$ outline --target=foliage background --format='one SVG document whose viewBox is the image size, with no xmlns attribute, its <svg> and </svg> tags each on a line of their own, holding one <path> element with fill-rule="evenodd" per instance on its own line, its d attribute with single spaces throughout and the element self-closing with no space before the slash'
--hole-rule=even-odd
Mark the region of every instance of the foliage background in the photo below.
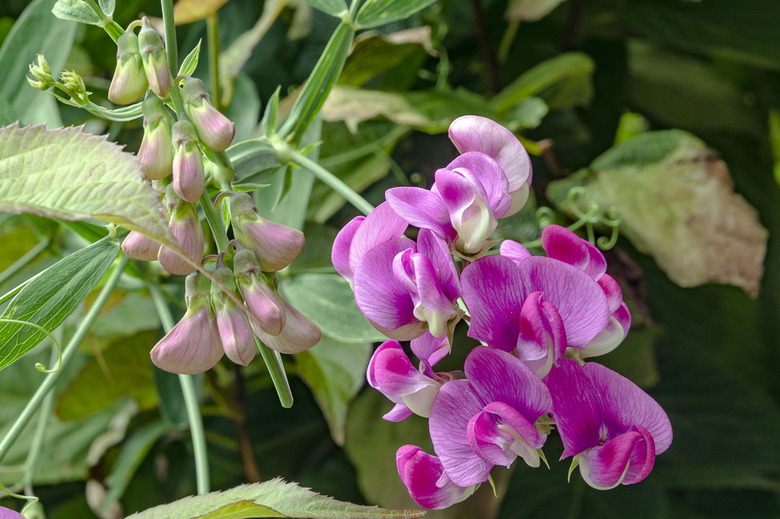
<svg viewBox="0 0 780 519">
<path fill-rule="evenodd" d="M 498 499 L 486 485 L 468 502 L 428 517 L 599 517 L 772 518 L 780 516 L 780 330 L 779 193 L 776 161 L 780 154 L 780 40 L 776 36 L 776 3 L 772 0 L 567 0 L 539 21 L 521 22 L 503 61 L 493 63 L 507 29 L 508 0 L 442 0 L 408 19 L 378 28 L 387 34 L 417 27 L 430 28 L 407 44 L 388 47 L 377 38 L 354 49 L 339 83 L 371 92 L 367 103 L 332 102 L 324 109 L 319 160 L 377 204 L 386 188 L 407 180 L 423 184 L 456 152 L 443 133 L 450 119 L 467 111 L 495 109 L 487 100 L 509 95 L 516 80 L 534 66 L 568 52 L 582 53 L 547 76 L 515 112 L 501 114 L 523 128 L 531 151 L 549 150 L 533 157 L 536 203 L 547 206 L 545 186 L 563 175 L 585 168 L 633 128 L 626 112 L 641 114 L 639 129 L 684 129 L 706 142 L 728 166 L 736 191 L 755 207 L 769 237 L 760 295 L 754 299 L 737 287 L 711 284 L 690 288 L 677 286 L 652 258 L 623 236 L 609 259 L 632 304 L 635 326 L 625 343 L 604 361 L 644 386 L 670 414 L 675 440 L 644 483 L 600 493 L 585 486 L 576 475 L 566 483 L 567 463 L 556 463 L 561 447 L 552 441 L 546 451 L 552 470 L 517 467 L 510 473 L 497 470 Z M 282 409 L 260 361 L 241 371 L 224 364 L 203 376 L 202 391 L 213 488 L 226 489 L 248 480 L 281 476 L 342 500 L 392 507 L 413 507 L 394 470 L 394 451 L 404 443 L 424 443 L 425 425 L 412 419 L 399 426 L 378 419 L 390 406 L 376 393 L 360 388 L 373 334 L 348 322 L 333 325 L 324 343 L 288 362 L 296 402 L 292 409 Z M 83 346 L 83 354 L 58 392 L 53 423 L 35 483 L 50 518 L 93 517 L 87 501 L 100 504 L 106 487 L 126 514 L 195 493 L 194 467 L 176 380 L 152 369 L 147 353 L 161 331 L 148 296 L 126 285 Z M 265 102 L 280 84 L 283 97 L 305 80 L 336 25 L 334 19 L 299 2 L 289 2 L 238 73 L 227 113 L 236 119 L 239 140 L 253 135 Z M 322 185 L 314 184 L 308 210 L 293 191 L 284 219 L 306 217 L 307 249 L 283 281 L 285 294 L 322 318 L 339 314 L 343 285 L 327 287 L 330 245 L 337 229 L 357 213 Z M 0 286 L 2 293 L 81 245 L 64 227 L 40 218 L 0 215 L 1 272 L 46 236 L 52 240 L 44 255 Z M 2 123 L 14 121 L 81 124 L 137 149 L 141 124 L 105 125 L 37 93 L 23 114 L 14 108 L 12 96 L 26 87 L 26 58 L 21 69 L 5 70 L 0 82 Z M 51 67 L 74 69 L 88 79 L 88 90 L 104 95 L 113 70 L 115 49 L 101 29 L 72 25 L 73 46 Z M 7 427 L 40 382 L 26 358 L 0 373 L 0 428 Z M 255 0 L 231 0 L 218 10 L 222 51 L 254 26 L 265 6 Z M 143 0 L 118 1 L 115 19 L 125 25 L 142 13 L 159 17 L 159 3 Z M 28 2 L 11 0 L 0 5 L 0 38 L 6 37 Z M 184 53 L 207 33 L 204 20 L 178 27 Z M 505 233 L 533 240 L 539 229 L 526 212 Z M 21 440 L 3 463 L 8 467 L 24 460 L 25 440 Z M 43 24 L 28 44 L 38 51 L 49 32 Z M 14 483 L 13 467 L 0 469 L 1 481 Z M 354 159 L 343 154 L 357 148 L 370 151 Z M 208 61 L 202 58 L 197 74 L 206 79 Z M 352 134 L 343 120 L 363 120 Z M 377 105 L 386 109 L 380 118 L 366 110 Z M 376 97 L 376 91 L 393 94 L 392 102 Z M 681 241 L 675 245 L 683 253 L 693 245 Z"/>
</svg>

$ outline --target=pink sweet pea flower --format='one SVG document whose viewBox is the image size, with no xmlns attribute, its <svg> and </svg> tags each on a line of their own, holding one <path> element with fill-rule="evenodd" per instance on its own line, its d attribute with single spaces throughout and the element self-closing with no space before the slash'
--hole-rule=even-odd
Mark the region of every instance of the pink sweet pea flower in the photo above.
<svg viewBox="0 0 780 519">
<path fill-rule="evenodd" d="M 467 498 L 474 492 L 476 486 L 464 488 L 453 483 L 445 473 L 440 460 L 435 456 L 427 454 L 418 447 L 411 445 L 405 445 L 398 450 L 396 456 L 397 470 L 402 481 L 407 488 L 412 499 L 419 505 L 428 509 L 441 509 L 446 508 Z"/>
<path fill-rule="evenodd" d="M 655 401 L 629 380 L 597 363 L 587 363 L 583 366 L 571 359 L 561 359 L 559 365 L 553 368 L 545 380 L 552 396 L 554 419 L 564 445 L 563 458 L 574 456 L 584 480 L 595 489 L 609 489 L 621 484 L 632 484 L 643 480 L 652 469 L 656 455 L 665 451 L 672 442 L 672 429 L 667 415 Z"/>
<path fill-rule="evenodd" d="M 468 356 L 465 365 L 466 380 L 449 381 L 441 387 L 431 409 L 429 428 L 435 450 L 449 479 L 458 486 L 465 487 L 485 482 L 493 465 L 508 466 L 520 455 L 530 466 L 537 467 L 540 463 L 539 450 L 546 440 L 545 425 L 536 423 L 543 415 L 552 411 L 552 401 L 545 385 L 523 362 L 506 352 L 486 347 L 476 347 Z"/>
</svg>

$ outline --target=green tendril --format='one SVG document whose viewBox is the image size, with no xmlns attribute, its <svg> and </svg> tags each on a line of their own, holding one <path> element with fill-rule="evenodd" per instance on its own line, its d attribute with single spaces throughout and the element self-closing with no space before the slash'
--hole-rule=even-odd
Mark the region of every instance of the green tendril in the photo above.
<svg viewBox="0 0 780 519">
<path fill-rule="evenodd" d="M 62 364 L 62 351 L 60 345 L 50 332 L 38 324 L 26 321 L 6 318 L 0 318 L 0 322 L 4 322 L 30 326 L 44 333 L 51 339 L 57 350 L 58 354 L 58 359 L 56 367 L 52 369 L 47 369 L 43 364 L 39 362 L 35 364 L 35 368 L 40 372 L 47 374 L 53 373 L 59 370 Z"/>
</svg>

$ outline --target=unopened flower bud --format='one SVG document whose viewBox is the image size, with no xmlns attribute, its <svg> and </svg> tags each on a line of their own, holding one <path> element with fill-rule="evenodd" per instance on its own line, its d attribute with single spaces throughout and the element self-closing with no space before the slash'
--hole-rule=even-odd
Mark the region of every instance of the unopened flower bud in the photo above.
<svg viewBox="0 0 780 519">
<path fill-rule="evenodd" d="M 273 291 L 264 280 L 255 254 L 250 250 L 239 246 L 234 258 L 234 264 L 235 278 L 244 300 L 247 306 L 253 314 L 257 325 L 266 333 L 272 335 L 279 335 L 285 323 L 285 315 L 284 308 Z"/>
<path fill-rule="evenodd" d="M 186 119 L 182 119 L 173 124 L 172 135 L 175 152 L 172 164 L 174 190 L 179 197 L 193 204 L 197 202 L 205 188 L 205 176 L 203 162 L 195 129 Z"/>
<path fill-rule="evenodd" d="M 190 78 L 185 81 L 182 94 L 186 110 L 196 129 L 201 142 L 210 149 L 216 151 L 223 151 L 230 145 L 235 133 L 234 124 L 224 115 L 214 108 L 210 101 L 210 97 L 202 81 L 196 78 Z"/>
<path fill-rule="evenodd" d="M 183 201 L 174 202 L 169 223 L 169 228 L 179 245 L 193 262 L 197 263 L 201 261 L 205 245 L 205 240 L 202 228 L 198 219 L 195 206 Z M 196 268 L 169 248 L 162 246 L 158 254 L 158 260 L 163 268 L 172 274 L 181 275 L 186 275 L 194 272 Z"/>
<path fill-rule="evenodd" d="M 122 242 L 121 248 L 125 255 L 133 259 L 141 261 L 152 261 L 157 260 L 160 248 L 160 244 L 151 238 L 133 229 L 125 238 Z"/>
<path fill-rule="evenodd" d="M 34 78 L 27 77 L 27 80 L 30 85 L 40 90 L 46 90 L 51 87 L 54 86 L 55 82 L 52 76 L 50 67 L 43 55 L 39 54 L 37 57 L 37 63 L 30 64 L 29 69 L 33 77 Z"/>
<path fill-rule="evenodd" d="M 144 135 L 137 156 L 145 176 L 151 180 L 158 180 L 166 177 L 172 173 L 174 150 L 172 142 L 172 132 L 171 128 L 172 118 L 158 97 L 149 94 L 143 104 L 144 119 L 143 123 L 144 129 Z"/>
<path fill-rule="evenodd" d="M 139 48 L 139 40 L 133 30 L 129 29 L 120 36 L 117 41 L 117 61 L 115 71 L 109 88 L 108 97 L 112 102 L 122 105 L 130 104 L 140 98 L 147 90 L 148 84 Z"/>
<path fill-rule="evenodd" d="M 143 66 L 150 88 L 158 97 L 165 98 L 168 94 L 171 87 L 171 76 L 165 51 L 165 47 L 161 38 L 157 32 L 150 24 L 145 16 L 142 20 L 142 27 L 138 34 L 139 48 L 142 59 Z"/>
<path fill-rule="evenodd" d="M 215 317 L 209 306 L 210 294 L 210 282 L 203 276 L 196 272 L 189 275 L 185 282 L 185 299 L 187 306 L 186 313 L 170 332 L 157 343 L 151 352 L 152 361 L 159 368 L 169 372 L 183 374 L 194 374 L 203 372 L 213 367 L 220 359 L 224 353 Z"/>
<path fill-rule="evenodd" d="M 289 354 L 302 352 L 312 347 L 318 343 L 321 337 L 321 330 L 316 324 L 301 313 L 291 305 L 282 299 L 278 299 L 284 308 L 286 319 L 281 331 L 278 335 L 271 335 L 260 329 L 252 323 L 254 331 L 264 344 L 270 348 L 280 352 Z"/>
<path fill-rule="evenodd" d="M 219 285 L 211 284 L 211 291 L 212 302 L 215 310 L 219 333 L 225 353 L 234 363 L 246 366 L 251 362 L 257 351 L 253 333 L 244 309 L 238 306 L 223 290 Z M 231 271 L 225 266 L 222 253 L 217 262 L 217 266 L 214 272 L 214 276 L 223 287 L 235 293 L 236 284 Z"/>
<path fill-rule="evenodd" d="M 80 75 L 73 71 L 63 71 L 60 76 L 60 81 L 64 90 L 70 94 L 73 100 L 82 105 L 86 104 L 88 100 L 88 95 L 92 92 L 87 92 L 84 82 Z"/>
<path fill-rule="evenodd" d="M 254 252 L 263 271 L 274 272 L 286 267 L 295 260 L 302 250 L 305 242 L 303 233 L 298 230 L 261 218 L 252 198 L 247 193 L 240 193 L 232 196 L 232 213 L 231 217 L 235 236 L 240 243 Z"/>
</svg>

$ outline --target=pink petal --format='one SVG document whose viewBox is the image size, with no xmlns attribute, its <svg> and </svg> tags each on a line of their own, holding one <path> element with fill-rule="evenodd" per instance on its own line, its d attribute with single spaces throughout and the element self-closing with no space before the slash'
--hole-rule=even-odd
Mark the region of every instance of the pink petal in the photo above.
<svg viewBox="0 0 780 519">
<path fill-rule="evenodd" d="M 396 187 L 386 191 L 387 202 L 398 215 L 410 224 L 416 227 L 429 229 L 433 231 L 443 239 L 450 241 L 455 239 L 456 233 L 450 222 L 450 215 L 444 202 L 437 193 L 425 189 L 413 187 Z"/>
<path fill-rule="evenodd" d="M 573 266 L 583 271 L 596 281 L 606 272 L 606 261 L 602 253 L 596 246 L 581 238 L 572 231 L 558 225 L 548 225 L 542 232 L 542 245 L 548 256 Z"/>
<path fill-rule="evenodd" d="M 402 481 L 407 488 L 413 500 L 420 506 L 430 509 L 441 509 L 446 508 L 456 503 L 474 491 L 456 485 L 449 480 L 439 459 L 424 452 L 418 447 L 410 445 L 405 445 L 398 450 L 396 456 L 397 470 Z"/>
<path fill-rule="evenodd" d="M 340 230 L 334 241 L 331 257 L 333 265 L 339 274 L 351 283 L 353 278 L 353 272 L 350 263 L 350 250 L 355 234 L 362 224 L 366 217 L 362 216 L 358 216 L 352 220 Z"/>
<path fill-rule="evenodd" d="M 448 165 L 446 169 L 458 173 L 475 185 L 478 194 L 489 206 L 497 218 L 501 218 L 508 210 L 512 202 L 511 198 L 508 194 L 508 183 L 504 172 L 500 166 L 492 157 L 480 152 L 467 152 L 459 156 Z"/>
<path fill-rule="evenodd" d="M 376 207 L 362 222 L 352 238 L 349 253 L 349 268 L 353 275 L 359 262 L 368 251 L 380 244 L 402 237 L 408 226 L 407 222 L 392 209 L 389 203 L 385 202 Z"/>
<path fill-rule="evenodd" d="M 630 484 L 625 481 L 631 471 L 631 484 L 640 481 L 646 477 L 652 468 L 655 456 L 652 437 L 644 431 L 635 430 L 627 432 L 612 439 L 605 444 L 597 446 L 580 456 L 580 471 L 585 481 L 591 486 L 598 489 L 610 489 L 621 483 Z M 629 461 L 636 460 L 640 463 L 637 467 L 631 467 Z"/>
<path fill-rule="evenodd" d="M 525 247 L 519 243 L 511 240 L 504 240 L 501 244 L 499 249 L 501 256 L 507 257 L 519 264 L 523 261 L 531 256 L 530 252 Z"/>
</svg>

